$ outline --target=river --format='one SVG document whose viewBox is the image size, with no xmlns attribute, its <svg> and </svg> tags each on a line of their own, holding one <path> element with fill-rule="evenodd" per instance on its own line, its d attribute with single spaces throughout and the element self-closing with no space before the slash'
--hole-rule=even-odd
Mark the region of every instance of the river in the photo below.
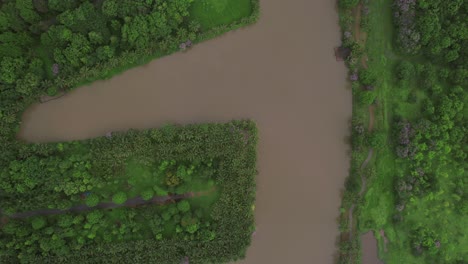
<svg viewBox="0 0 468 264">
<path fill-rule="evenodd" d="M 349 133 L 348 124 L 351 117 L 351 92 L 347 87 L 345 65 L 336 61 L 332 49 L 340 43 L 338 17 L 333 0 L 262 0 L 261 5 L 261 18 L 257 24 L 197 45 L 188 51 L 171 55 L 126 72 L 109 80 L 99 81 L 76 90 L 57 100 L 31 106 L 24 114 L 19 137 L 32 142 L 44 142 L 91 138 L 105 135 L 106 132 L 157 127 L 168 122 L 184 124 L 196 122 L 218 122 L 241 118 L 255 119 L 260 129 L 258 188 L 256 207 L 257 231 L 243 263 L 251 264 L 266 263 L 333 263 L 336 257 L 336 245 L 338 234 L 337 218 L 339 213 L 340 195 L 349 166 L 349 147 L 345 142 Z"/>
</svg>

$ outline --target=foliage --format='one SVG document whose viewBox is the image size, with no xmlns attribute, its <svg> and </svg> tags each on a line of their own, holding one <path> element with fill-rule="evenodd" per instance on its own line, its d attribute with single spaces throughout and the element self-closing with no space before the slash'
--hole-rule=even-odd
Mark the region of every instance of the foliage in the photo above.
<svg viewBox="0 0 468 264">
<path fill-rule="evenodd" d="M 146 189 L 148 190 L 144 190 L 141 194 L 142 199 L 145 200 L 150 200 L 152 197 L 153 199 L 154 193 L 155 192 L 151 189 Z"/>
<path fill-rule="evenodd" d="M 349 9 L 355 7 L 359 2 L 359 0 L 339 0 L 339 3 L 340 7 L 347 9 Z"/>
<path fill-rule="evenodd" d="M 375 78 L 363 78 L 361 58 L 353 54 L 347 62 L 353 82 L 353 95 L 356 102 L 368 102 L 363 95 L 368 89 L 364 83 L 372 83 L 378 101 L 374 106 L 374 132 L 366 135 L 363 120 L 368 120 L 368 108 L 366 103 L 353 104 L 352 158 L 350 174 L 343 199 L 343 209 L 348 209 L 351 203 L 356 201 L 355 193 L 359 191 L 360 179 L 355 175 L 365 175 L 361 167 L 370 146 L 376 148 L 366 168 L 376 170 L 366 178 L 366 186 L 363 197 L 357 201 L 356 230 L 346 225 L 346 217 L 341 217 L 342 232 L 362 233 L 372 230 L 377 234 L 384 230 L 386 238 L 376 235 L 379 242 L 379 256 L 387 263 L 466 263 L 468 259 L 464 245 L 468 245 L 467 237 L 462 234 L 468 232 L 466 192 L 467 188 L 467 125 L 466 54 L 461 47 L 466 43 L 466 1 L 410 0 L 377 0 L 368 2 L 369 8 L 374 13 L 369 15 L 369 29 L 364 49 L 368 58 L 366 65 Z M 343 239 L 344 249 L 340 249 L 340 262 L 345 263 L 356 263 L 358 258 L 351 247 L 352 241 Z M 342 23 L 343 32 L 350 32 L 350 38 L 355 35 L 351 23 Z M 344 17 L 342 21 L 350 21 L 351 10 L 340 10 L 340 17 Z M 345 39 L 344 43 L 352 43 L 353 39 Z M 393 10 L 388 8 L 393 4 Z"/>
<path fill-rule="evenodd" d="M 396 68 L 396 75 L 398 79 L 403 80 L 408 80 L 413 77 L 414 77 L 415 73 L 415 71 L 414 67 L 411 62 L 404 60 L 399 63 Z"/>
<path fill-rule="evenodd" d="M 252 121 L 234 121 L 226 124 L 205 124 L 184 126 L 167 126 L 159 130 L 131 131 L 124 133 L 113 133 L 111 138 L 102 137 L 78 142 L 39 144 L 23 144 L 21 153 L 28 158 L 23 161 L 15 160 L 2 173 L 2 187 L 7 195 L 0 202 L 2 208 L 11 208 L 10 219 L 0 238 L 1 263 L 16 263 L 21 256 L 21 261 L 27 263 L 47 262 L 51 263 L 78 262 L 90 259 L 99 262 L 114 258 L 125 261 L 139 257 L 141 263 L 167 263 L 176 262 L 188 255 L 193 262 L 227 262 L 244 255 L 254 228 L 252 205 L 255 197 L 255 174 L 257 133 L 255 125 Z M 98 209 L 83 208 L 82 194 L 88 194 L 85 200 L 86 205 L 93 206 L 103 197 Z M 179 181 L 177 185 L 165 183 L 167 175 L 177 175 Z M 158 191 L 163 190 L 167 195 L 153 197 L 154 192 L 147 186 L 155 186 Z M 45 213 L 45 207 L 63 210 L 59 215 Z M 137 208 L 131 208 L 139 195 L 143 196 Z M 114 203 L 111 210 L 105 208 L 111 199 Z M 126 201 L 130 197 L 129 206 L 118 206 Z M 167 196 L 179 192 L 179 198 Z M 151 198 L 158 203 L 144 203 Z M 194 192 L 201 197 L 191 197 Z M 26 203 L 16 203 L 17 199 Z M 68 206 L 63 208 L 64 201 Z"/>
<path fill-rule="evenodd" d="M 381 149 L 385 147 L 386 145 L 387 137 L 386 133 L 382 132 L 375 132 L 371 133 L 368 139 L 368 144 L 372 147 L 376 149 Z"/>
<path fill-rule="evenodd" d="M 121 205 L 119 204 L 124 204 L 127 200 L 127 194 L 123 192 L 119 192 L 117 193 L 112 197 L 112 201 L 115 203 Z"/>
<path fill-rule="evenodd" d="M 99 197 L 95 194 L 90 194 L 87 198 L 86 196 L 86 200 L 85 202 L 88 207 L 93 207 L 99 204 Z"/>
<path fill-rule="evenodd" d="M 184 200 L 184 201 L 178 203 L 177 206 L 177 207 L 180 212 L 184 212 L 184 213 L 190 210 L 190 203 L 189 205 L 188 201 Z"/>
</svg>

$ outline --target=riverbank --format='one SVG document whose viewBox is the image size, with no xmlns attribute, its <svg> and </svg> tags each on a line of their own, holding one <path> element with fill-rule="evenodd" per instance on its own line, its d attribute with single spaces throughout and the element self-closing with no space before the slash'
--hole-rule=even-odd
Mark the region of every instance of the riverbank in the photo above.
<svg viewBox="0 0 468 264">
<path fill-rule="evenodd" d="M 343 35 L 343 47 L 351 50 L 350 56 L 345 60 L 350 72 L 349 78 L 353 85 L 353 95 L 352 148 L 351 169 L 343 199 L 340 220 L 340 229 L 342 233 L 340 239 L 341 248 L 339 262 L 344 263 L 381 263 L 376 252 L 369 252 L 377 250 L 376 244 L 369 237 L 373 234 L 369 232 L 362 237 L 359 227 L 360 204 L 367 190 L 369 173 L 368 165 L 375 157 L 377 153 L 374 144 L 367 142 L 366 137 L 370 138 L 374 135 L 375 113 L 380 110 L 380 101 L 375 99 L 374 90 L 379 88 L 375 86 L 374 81 L 357 73 L 368 71 L 367 39 L 368 35 L 366 25 L 368 21 L 369 8 L 364 1 L 356 1 L 355 5 L 340 7 L 341 24 Z M 366 242 L 361 244 L 361 240 Z"/>
</svg>

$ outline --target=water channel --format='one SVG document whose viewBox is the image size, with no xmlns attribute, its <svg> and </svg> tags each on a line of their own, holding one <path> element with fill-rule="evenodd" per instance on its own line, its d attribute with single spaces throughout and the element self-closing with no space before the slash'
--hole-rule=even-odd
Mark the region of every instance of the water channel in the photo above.
<svg viewBox="0 0 468 264">
<path fill-rule="evenodd" d="M 243 263 L 334 263 L 338 233 L 337 218 L 339 213 L 340 195 L 349 165 L 349 148 L 345 140 L 349 133 L 348 125 L 351 117 L 351 92 L 347 87 L 345 66 L 334 59 L 333 48 L 340 43 L 338 19 L 334 1 L 324 0 L 261 0 L 261 20 L 255 25 L 229 33 L 198 45 L 187 51 L 168 56 L 124 73 L 109 80 L 99 81 L 74 91 L 57 100 L 31 106 L 24 114 L 19 137 L 32 142 L 48 142 L 90 138 L 104 135 L 108 132 L 157 127 L 168 122 L 183 124 L 198 122 L 219 122 L 242 118 L 256 119 L 260 131 L 258 187 L 256 209 L 257 231 Z"/>
</svg>

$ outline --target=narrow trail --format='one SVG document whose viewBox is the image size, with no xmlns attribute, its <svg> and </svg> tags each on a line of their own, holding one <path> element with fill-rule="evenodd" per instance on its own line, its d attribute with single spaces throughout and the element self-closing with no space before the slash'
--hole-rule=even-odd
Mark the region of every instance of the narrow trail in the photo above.
<svg viewBox="0 0 468 264">
<path fill-rule="evenodd" d="M 363 5 L 361 2 L 356 8 L 354 12 L 353 11 L 354 15 L 355 18 L 353 27 L 353 31 L 355 35 L 355 40 L 363 47 L 365 47 L 367 38 L 367 33 L 362 31 L 361 30 L 361 22 Z M 361 58 L 361 64 L 364 69 L 368 69 L 367 60 L 368 62 L 368 57 L 366 53 L 365 52 Z"/>
<path fill-rule="evenodd" d="M 206 191 L 196 192 L 190 192 L 176 195 L 156 196 L 149 200 L 145 200 L 140 196 L 128 199 L 125 203 L 121 204 L 117 204 L 113 202 L 106 202 L 100 203 L 94 207 L 90 207 L 84 204 L 75 206 L 68 209 L 60 210 L 62 209 L 43 209 L 17 213 L 10 215 L 9 218 L 14 218 L 19 219 L 31 217 L 39 215 L 52 215 L 63 214 L 68 212 L 75 213 L 96 209 L 111 209 L 123 207 L 133 207 L 143 205 L 148 205 L 153 204 L 162 205 L 178 201 L 185 199 L 207 195 L 213 192 L 215 188 Z"/>
</svg>

